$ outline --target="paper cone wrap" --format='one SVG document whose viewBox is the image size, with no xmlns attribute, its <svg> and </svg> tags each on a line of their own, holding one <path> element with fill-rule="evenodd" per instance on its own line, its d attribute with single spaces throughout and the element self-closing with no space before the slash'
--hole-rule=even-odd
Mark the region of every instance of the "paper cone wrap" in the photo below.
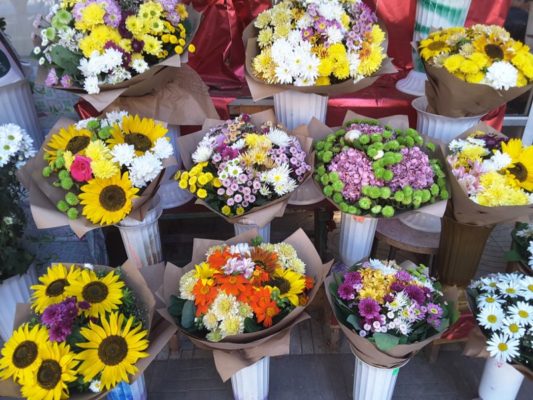
<svg viewBox="0 0 533 400">
<path fill-rule="evenodd" d="M 176 333 L 176 327 L 161 317 L 156 311 L 158 304 L 151 287 L 162 284 L 163 273 L 163 264 L 145 267 L 141 272 L 133 263 L 128 260 L 122 267 L 122 279 L 130 289 L 134 292 L 138 305 L 145 313 L 149 334 L 148 338 L 149 342 L 149 346 L 146 351 L 149 356 L 138 361 L 136 364 L 138 371 L 134 376 L 130 377 L 130 383 L 134 381 L 143 374 L 150 364 L 163 349 L 172 336 Z M 14 329 L 16 329 L 23 323 L 28 322 L 32 319 L 33 315 L 30 304 L 18 304 L 14 324 Z M 4 396 L 18 398 L 22 398 L 20 391 L 20 387 L 11 380 L 6 380 L 0 381 L 0 396 Z M 98 393 L 93 393 L 74 394 L 69 397 L 74 400 L 92 400 L 104 398 L 107 392 L 106 391 Z M 111 270 L 111 267 L 96 266 L 96 268 L 107 269 Z M 150 276 L 149 281 L 143 276 Z"/>
<path fill-rule="evenodd" d="M 239 370 L 253 364 L 264 357 L 290 354 L 290 332 L 295 325 L 309 318 L 304 306 L 298 306 L 279 322 L 269 328 L 260 331 L 225 337 L 221 342 L 211 342 L 202 337 L 196 336 L 178 326 L 179 331 L 187 336 L 196 346 L 203 349 L 212 350 L 217 370 L 222 380 L 226 381 Z M 250 241 L 257 236 L 256 231 L 248 231 L 225 242 L 201 239 L 194 239 L 192 261 L 182 269 L 168 263 L 165 272 L 164 283 L 158 294 L 169 307 L 171 303 L 171 296 L 179 296 L 178 290 L 180 278 L 198 264 L 205 260 L 205 254 L 210 247 L 224 243 L 230 245 Z M 284 241 L 294 247 L 299 257 L 306 265 L 306 275 L 313 277 L 315 285 L 309 294 L 308 305 L 312 302 L 334 261 L 323 264 L 312 243 L 303 230 L 299 229 Z M 163 317 L 175 324 L 173 318 L 165 308 L 159 310 Z"/>
<path fill-rule="evenodd" d="M 426 96 L 428 100 L 428 107 L 427 111 L 436 114 L 451 117 L 459 117 L 483 115 L 495 109 L 528 91 L 533 87 L 531 84 L 527 86 L 511 88 L 508 90 L 497 90 L 488 85 L 469 83 L 458 78 L 448 72 L 445 68 L 441 68 L 424 63 L 425 68 L 428 79 L 425 90 Z"/>
<path fill-rule="evenodd" d="M 252 63 L 255 56 L 259 54 L 257 40 L 258 30 L 254 25 L 255 21 L 254 19 L 243 32 L 243 40 L 245 47 L 245 78 L 254 101 L 260 100 L 272 96 L 277 93 L 290 90 L 306 93 L 312 93 L 330 96 L 335 95 L 356 92 L 372 85 L 380 76 L 397 72 L 397 70 L 392 63 L 391 59 L 387 57 L 384 59 L 380 68 L 373 76 L 361 79 L 355 83 L 350 79 L 340 83 L 330 85 L 318 86 L 298 86 L 283 84 L 268 84 L 256 77 L 253 73 Z M 387 46 L 387 41 L 384 44 L 384 51 L 386 54 Z M 386 32 L 385 26 L 380 23 L 380 27 Z"/>
<path fill-rule="evenodd" d="M 69 219 L 66 214 L 59 211 L 56 207 L 57 202 L 63 199 L 66 193 L 64 189 L 53 186 L 54 177 L 45 178 L 42 174 L 42 169 L 48 165 L 44 158 L 44 148 L 50 139 L 52 134 L 76 122 L 62 117 L 54 126 L 46 137 L 43 144 L 38 153 L 25 164 L 17 173 L 18 179 L 29 192 L 30 209 L 37 228 L 42 229 L 53 228 L 63 226 L 70 226 L 74 233 L 81 238 L 91 230 L 103 227 L 92 223 L 81 215 L 75 220 Z M 135 219 L 142 221 L 151 204 L 151 200 L 156 194 L 164 174 L 164 169 L 160 173 L 142 192 L 138 197 L 134 199 L 132 209 L 128 216 Z M 175 158 L 171 157 L 163 161 L 163 168 L 177 164 Z"/>
<path fill-rule="evenodd" d="M 525 219 L 529 216 L 533 215 L 533 204 L 521 206 L 511 206 L 487 207 L 476 203 L 470 199 L 453 174 L 450 164 L 446 161 L 444 164 L 446 168 L 451 188 L 453 207 L 453 214 L 455 218 L 459 223 L 480 226 L 486 226 L 504 222 Z M 471 134 L 477 131 L 481 131 L 487 133 L 491 133 L 503 136 L 500 132 L 489 126 L 482 122 L 457 137 L 457 139 L 465 139 Z M 451 153 L 447 147 L 442 150 L 446 157 Z"/>
<path fill-rule="evenodd" d="M 232 224 L 256 225 L 261 228 L 277 217 L 282 217 L 291 196 L 295 191 L 294 191 L 283 196 L 264 205 L 252 208 L 240 216 L 227 217 L 204 201 L 197 198 L 196 203 L 203 205 L 227 221 Z M 201 130 L 194 133 L 178 137 L 178 144 L 182 161 L 185 168 L 188 169 L 192 168 L 194 164 L 192 156 L 202 138 L 207 134 L 210 129 L 224 123 L 226 121 L 215 119 L 209 119 L 204 122 Z M 314 159 L 312 152 L 312 145 L 313 141 L 305 126 L 300 126 L 292 132 L 288 132 L 289 135 L 297 137 L 301 144 L 302 150 L 306 152 L 306 162 L 312 167 L 304 180 L 300 183 L 299 187 L 311 177 L 313 171 Z M 276 122 L 277 120 L 273 111 L 269 109 L 265 111 L 250 115 L 251 121 L 254 125 L 259 126 L 268 121 Z"/>
</svg>

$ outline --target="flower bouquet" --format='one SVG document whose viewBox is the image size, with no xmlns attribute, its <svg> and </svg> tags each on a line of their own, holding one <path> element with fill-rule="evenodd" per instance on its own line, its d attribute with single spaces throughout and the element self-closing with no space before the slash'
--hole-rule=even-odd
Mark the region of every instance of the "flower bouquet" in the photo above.
<svg viewBox="0 0 533 400">
<path fill-rule="evenodd" d="M 526 275 L 533 276 L 533 224 L 521 223 L 517 223 L 511 234 L 512 238 L 511 250 L 506 253 L 505 258 L 509 262 L 507 271 L 511 270 L 511 271 L 515 270 Z"/>
<path fill-rule="evenodd" d="M 154 86 L 162 87 L 172 79 L 172 67 L 180 67 L 187 51 L 195 51 L 190 42 L 200 22 L 200 16 L 191 7 L 187 7 L 178 0 L 138 0 L 128 1 L 106 0 L 68 0 L 52 6 L 48 15 L 35 21 L 39 42 L 34 51 L 41 66 L 41 78 L 47 86 L 71 91 L 80 95 L 101 110 L 121 95 L 138 96 L 150 92 Z"/>
<path fill-rule="evenodd" d="M 486 364 L 479 390 L 479 396 L 486 400 L 499 399 L 515 399 L 518 392 L 524 375 L 533 378 L 533 349 L 531 345 L 533 338 L 533 278 L 517 273 L 509 274 L 494 274 L 472 282 L 467 292 L 472 311 L 475 315 L 481 332 L 477 331 L 473 333 L 465 349 L 465 354 L 489 358 Z"/>
<path fill-rule="evenodd" d="M 323 265 L 312 243 L 301 229 L 279 244 L 262 243 L 256 231 L 249 231 L 223 243 L 209 240 L 195 240 L 191 263 L 182 268 L 167 266 L 161 294 L 169 308 L 161 311 L 167 319 L 175 322 L 182 333 L 189 337 L 196 346 L 212 350 L 218 372 L 224 381 L 232 377 L 236 398 L 263 399 L 268 397 L 268 381 L 254 386 L 254 382 L 241 382 L 242 375 L 254 368 L 268 367 L 268 357 L 288 354 L 290 347 L 290 332 L 293 326 L 308 317 L 304 308 L 312 301 L 332 263 Z M 237 393 L 242 383 L 249 390 L 258 392 L 264 388 L 267 392 L 244 395 Z"/>
<path fill-rule="evenodd" d="M 32 288 L 33 293 L 31 303 L 17 309 L 16 326 L 12 338 L 7 341 L 2 349 L 0 363 L 0 391 L 2 395 L 35 399 L 98 398 L 122 382 L 128 383 L 138 378 L 175 332 L 175 328 L 162 319 L 154 319 L 155 299 L 137 268 L 129 262 L 120 268 L 114 269 L 87 264 L 66 266 L 62 264 L 53 264 Z"/>
<path fill-rule="evenodd" d="M 7 340 L 11 334 L 13 320 L 17 302 L 26 302 L 30 297 L 29 286 L 36 281 L 35 270 L 32 264 L 33 256 L 26 251 L 22 243 L 26 222 L 26 216 L 21 205 L 23 198 L 22 188 L 16 178 L 16 172 L 26 161 L 30 157 L 34 155 L 33 140 L 25 131 L 15 124 L 0 125 L 0 205 L 0 249 L 0 296 L 2 303 L 0 310 L 0 335 L 3 340 Z"/>
<path fill-rule="evenodd" d="M 384 261 L 370 259 L 355 265 L 341 273 L 334 273 L 325 280 L 327 297 L 356 358 L 356 371 L 354 375 L 354 399 L 368 399 L 372 398 L 391 399 L 399 367 L 404 365 L 421 349 L 435 339 L 454 322 L 452 316 L 452 309 L 444 300 L 439 284 L 430 277 L 428 267 L 407 262 L 398 265 L 394 260 Z M 380 379 L 376 380 L 367 376 L 372 376 Z"/>
<path fill-rule="evenodd" d="M 202 131 L 179 138 L 179 145 L 184 165 L 188 170 L 180 172 L 176 175 L 180 188 L 188 190 L 196 196 L 200 202 L 232 223 L 258 227 L 262 227 L 269 223 L 274 217 L 283 215 L 289 196 L 310 175 L 309 152 L 312 142 L 310 138 L 291 136 L 280 126 L 275 123 L 275 119 L 271 111 L 251 115 L 243 114 L 234 119 L 226 121 L 209 121 Z"/>
<path fill-rule="evenodd" d="M 533 79 L 533 57 L 528 46 L 511 38 L 510 34 L 500 26 L 475 25 L 469 28 L 455 27 L 432 32 L 426 39 L 419 42 L 418 48 L 428 76 L 429 84 L 425 86 L 429 112 L 450 117 L 461 117 L 485 114 L 530 90 Z"/>
<path fill-rule="evenodd" d="M 345 264 L 352 264 L 369 255 L 378 217 L 390 218 L 402 212 L 416 210 L 435 212 L 440 216 L 444 210 L 422 209 L 422 207 L 447 199 L 449 195 L 446 186 L 446 179 L 440 159 L 440 149 L 420 135 L 416 130 L 408 128 L 395 128 L 379 121 L 362 117 L 353 119 L 349 113 L 343 127 L 334 132 L 330 132 L 315 143 L 316 161 L 314 177 L 327 198 L 343 212 L 341 224 L 341 255 Z M 394 124 L 402 123 L 400 118 L 389 120 Z"/>
</svg>

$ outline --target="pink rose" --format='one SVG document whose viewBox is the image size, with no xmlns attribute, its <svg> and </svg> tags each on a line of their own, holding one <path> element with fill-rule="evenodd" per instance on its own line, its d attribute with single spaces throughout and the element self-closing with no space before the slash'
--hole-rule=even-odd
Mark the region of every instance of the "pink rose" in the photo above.
<svg viewBox="0 0 533 400">
<path fill-rule="evenodd" d="M 74 180 L 78 182 L 86 182 L 92 178 L 92 170 L 90 165 L 91 159 L 87 157 L 76 155 L 70 169 L 70 173 Z"/>
</svg>

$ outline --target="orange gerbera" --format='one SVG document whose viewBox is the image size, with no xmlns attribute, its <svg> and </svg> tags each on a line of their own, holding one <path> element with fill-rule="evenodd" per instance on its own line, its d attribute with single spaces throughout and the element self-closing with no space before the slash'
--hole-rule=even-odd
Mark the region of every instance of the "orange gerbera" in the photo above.
<svg viewBox="0 0 533 400">
<path fill-rule="evenodd" d="M 315 283 L 313 277 L 307 276 L 305 278 L 305 287 L 307 290 L 311 290 L 314 287 Z"/>
<path fill-rule="evenodd" d="M 215 251 L 208 257 L 207 262 L 210 266 L 211 267 L 220 270 L 226 263 L 229 258 L 231 258 L 231 255 L 227 248 L 222 249 L 224 250 L 217 250 Z"/>
<path fill-rule="evenodd" d="M 209 283 L 205 284 L 200 279 L 195 285 L 192 291 L 195 297 L 196 316 L 200 316 L 202 314 L 207 313 L 209 307 L 214 300 L 218 293 L 218 289 Z"/>
<path fill-rule="evenodd" d="M 220 289 L 231 295 L 238 296 L 242 293 L 249 292 L 251 291 L 251 286 L 248 280 L 244 276 L 240 275 L 221 275 L 216 276 L 216 282 Z"/>
<path fill-rule="evenodd" d="M 262 286 L 262 284 L 269 281 L 270 277 L 268 273 L 264 271 L 262 267 L 256 267 L 253 273 L 251 280 L 252 284 L 256 285 L 257 286 Z"/>
<path fill-rule="evenodd" d="M 269 328 L 273 323 L 273 318 L 281 312 L 275 301 L 271 299 L 270 290 L 267 288 L 261 288 L 256 290 L 253 297 L 251 306 L 257 318 L 257 322 L 262 323 L 264 327 Z"/>
<path fill-rule="evenodd" d="M 265 250 L 259 247 L 254 247 L 251 252 L 251 258 L 254 262 L 256 264 L 261 267 L 268 272 L 274 272 L 278 265 L 278 257 L 276 253 L 271 251 Z"/>
</svg>

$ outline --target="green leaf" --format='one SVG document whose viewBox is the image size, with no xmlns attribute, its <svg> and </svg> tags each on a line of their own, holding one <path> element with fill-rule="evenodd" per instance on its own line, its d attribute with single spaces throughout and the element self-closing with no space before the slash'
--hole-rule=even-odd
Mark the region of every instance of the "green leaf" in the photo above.
<svg viewBox="0 0 533 400">
<path fill-rule="evenodd" d="M 244 321 L 244 332 L 246 333 L 255 332 L 259 331 L 263 329 L 262 325 L 260 325 L 252 318 L 246 318 Z"/>
<path fill-rule="evenodd" d="M 507 261 L 514 262 L 521 261 L 522 259 L 521 255 L 515 249 L 511 249 L 513 250 L 507 251 L 504 255 L 504 259 Z"/>
<path fill-rule="evenodd" d="M 62 46 L 57 45 L 52 48 L 50 53 L 53 63 L 57 64 L 61 68 L 68 74 L 72 76 L 76 76 L 80 73 L 78 67 L 81 56 L 74 53 Z"/>
<path fill-rule="evenodd" d="M 196 311 L 196 308 L 193 301 L 187 300 L 184 305 L 183 308 L 181 316 L 181 324 L 184 329 L 189 329 L 193 328 L 194 324 L 194 320 Z"/>
<path fill-rule="evenodd" d="M 351 325 L 354 329 L 358 331 L 361 330 L 360 322 L 358 318 L 355 314 L 351 314 L 346 318 L 346 322 Z"/>
<path fill-rule="evenodd" d="M 452 325 L 459 320 L 461 314 L 455 302 L 451 301 L 453 302 L 449 302 L 447 308 L 448 308 L 449 320 L 449 325 Z"/>
<path fill-rule="evenodd" d="M 175 295 L 171 296 L 171 303 L 168 309 L 169 314 L 175 318 L 176 320 L 180 320 L 181 318 L 182 313 L 184 305 L 185 304 L 187 300 L 185 299 L 179 298 Z"/>
<path fill-rule="evenodd" d="M 399 344 L 400 340 L 398 337 L 385 333 L 376 333 L 372 336 L 374 337 L 375 343 L 379 350 L 383 351 L 387 351 Z"/>
</svg>

